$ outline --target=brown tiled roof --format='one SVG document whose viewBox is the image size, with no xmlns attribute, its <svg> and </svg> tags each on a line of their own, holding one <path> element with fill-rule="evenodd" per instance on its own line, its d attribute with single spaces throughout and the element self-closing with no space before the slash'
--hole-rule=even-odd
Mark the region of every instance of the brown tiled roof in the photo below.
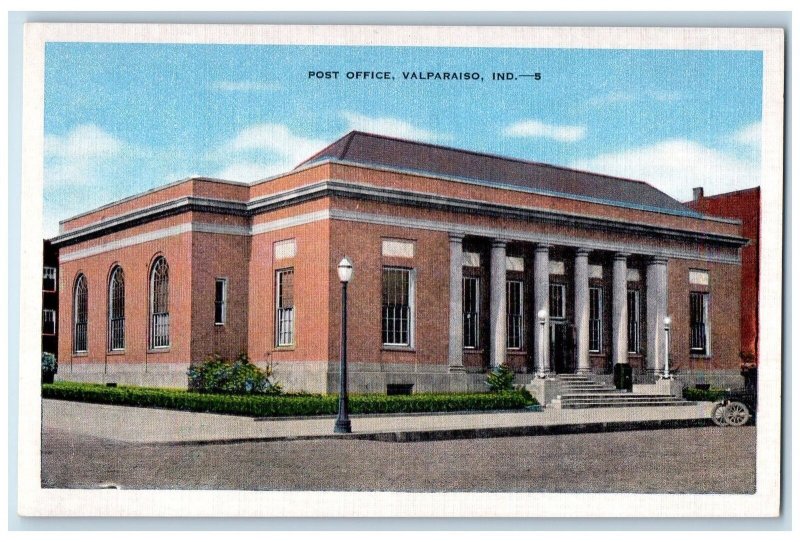
<svg viewBox="0 0 800 542">
<path fill-rule="evenodd" d="M 410 171 L 421 174 L 425 173 L 467 180 L 492 185 L 504 185 L 523 188 L 538 192 L 637 208 L 691 215 L 698 214 L 678 201 L 645 182 L 621 178 L 534 162 L 361 132 L 352 131 L 299 165 L 298 168 L 321 160 L 333 160 Z"/>
</svg>

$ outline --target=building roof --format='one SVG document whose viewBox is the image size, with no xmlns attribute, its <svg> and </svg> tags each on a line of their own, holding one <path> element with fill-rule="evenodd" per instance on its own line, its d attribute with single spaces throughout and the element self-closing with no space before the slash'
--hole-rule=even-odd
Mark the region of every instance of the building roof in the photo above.
<svg viewBox="0 0 800 542">
<path fill-rule="evenodd" d="M 298 168 L 327 160 L 332 160 L 374 167 L 381 167 L 474 181 L 489 185 L 502 185 L 521 188 L 553 195 L 570 197 L 629 207 L 691 215 L 699 214 L 677 200 L 644 182 L 535 162 L 361 132 L 352 131 L 297 166 Z"/>
</svg>

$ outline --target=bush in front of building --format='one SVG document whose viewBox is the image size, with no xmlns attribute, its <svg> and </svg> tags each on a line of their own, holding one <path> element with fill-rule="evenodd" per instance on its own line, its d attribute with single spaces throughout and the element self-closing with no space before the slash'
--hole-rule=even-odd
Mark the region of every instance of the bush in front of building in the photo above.
<svg viewBox="0 0 800 542">
<path fill-rule="evenodd" d="M 279 395 L 282 391 L 281 385 L 272 380 L 273 372 L 271 365 L 262 369 L 253 364 L 246 354 L 240 354 L 236 360 L 232 361 L 227 360 L 218 354 L 214 354 L 201 364 L 191 366 L 187 373 L 189 380 L 189 389 L 201 393 L 234 394 L 239 395 L 246 394 Z"/>
<path fill-rule="evenodd" d="M 42 385 L 42 398 L 131 406 L 165 408 L 178 410 L 262 417 L 335 415 L 338 409 L 338 395 L 224 395 L 175 390 L 126 386 L 108 387 L 103 385 L 69 382 Z M 522 409 L 536 403 L 517 391 L 496 393 L 462 393 L 397 395 L 393 396 L 374 394 L 352 395 L 349 402 L 350 412 L 354 414 L 473 411 Z"/>
<path fill-rule="evenodd" d="M 514 388 L 514 371 L 504 364 L 501 365 L 492 369 L 487 376 L 486 384 L 491 392 L 511 392 Z"/>
<path fill-rule="evenodd" d="M 711 387 L 704 389 L 689 387 L 683 389 L 682 394 L 684 399 L 692 401 L 710 401 L 712 402 L 721 400 L 724 396 L 727 390 L 719 388 Z"/>
<path fill-rule="evenodd" d="M 56 356 L 54 354 L 47 352 L 42 352 L 41 359 L 41 367 L 42 383 L 53 383 L 55 374 L 57 373 L 58 367 Z"/>
</svg>

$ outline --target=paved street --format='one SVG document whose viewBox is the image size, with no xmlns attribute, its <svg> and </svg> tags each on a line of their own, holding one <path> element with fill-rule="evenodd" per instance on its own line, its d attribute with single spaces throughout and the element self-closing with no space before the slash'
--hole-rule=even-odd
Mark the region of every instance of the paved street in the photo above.
<svg viewBox="0 0 800 542">
<path fill-rule="evenodd" d="M 114 486 L 126 488 L 289 490 L 484 491 L 747 493 L 755 490 L 755 463 L 756 427 L 728 428 L 711 427 L 525 437 L 472 439 L 405 443 L 323 439 L 202 445 L 175 445 L 118 441 L 45 427 L 42 444 L 42 478 L 44 487 L 87 488 Z"/>
</svg>

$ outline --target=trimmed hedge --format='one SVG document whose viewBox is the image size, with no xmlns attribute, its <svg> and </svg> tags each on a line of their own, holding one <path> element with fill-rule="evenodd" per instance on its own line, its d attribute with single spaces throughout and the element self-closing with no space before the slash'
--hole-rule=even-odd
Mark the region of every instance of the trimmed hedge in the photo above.
<svg viewBox="0 0 800 542">
<path fill-rule="evenodd" d="M 724 398 L 726 391 L 725 389 L 717 388 L 712 388 L 705 390 L 688 387 L 683 389 L 683 398 L 692 401 L 709 401 L 714 402 Z"/>
<path fill-rule="evenodd" d="M 42 386 L 42 398 L 143 407 L 154 407 L 197 412 L 203 412 L 260 417 L 334 415 L 338 410 L 338 395 L 293 395 L 271 396 L 203 394 L 171 389 L 145 388 L 129 386 L 109 387 L 97 384 L 59 382 Z M 520 409 L 537 402 L 518 391 L 498 393 L 473 393 L 389 395 L 351 395 L 349 402 L 350 412 L 354 414 L 470 411 Z"/>
</svg>

